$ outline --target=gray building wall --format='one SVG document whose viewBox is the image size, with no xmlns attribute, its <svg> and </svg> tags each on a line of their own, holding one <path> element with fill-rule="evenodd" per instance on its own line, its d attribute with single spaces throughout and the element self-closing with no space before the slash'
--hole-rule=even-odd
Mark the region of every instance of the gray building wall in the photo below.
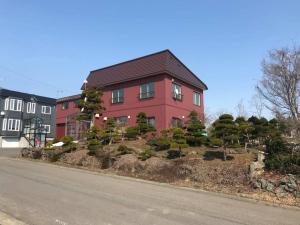
<svg viewBox="0 0 300 225">
<path fill-rule="evenodd" d="M 46 125 L 50 125 L 50 133 L 47 133 L 47 138 L 55 138 L 55 124 L 56 114 L 55 116 L 56 110 L 55 111 L 56 103 L 56 99 L 24 93 L 9 90 L 5 89 L 0 89 L 0 137 L 6 137 L 19 138 L 23 136 L 24 126 L 26 119 L 39 118 L 42 120 L 42 124 Z M 10 110 L 9 104 L 7 109 L 5 109 L 5 99 L 12 99 L 16 99 L 14 104 L 17 104 L 17 100 L 21 100 L 22 104 L 21 111 L 14 111 Z M 8 131 L 8 119 L 16 119 L 20 120 L 20 127 L 19 131 Z M 31 102 L 36 104 L 34 113 L 27 113 L 27 104 Z M 46 114 L 42 113 L 42 106 L 49 106 L 51 109 L 51 114 Z M 7 129 L 3 130 L 3 122 L 5 118 L 7 120 L 6 124 L 6 128 Z"/>
</svg>

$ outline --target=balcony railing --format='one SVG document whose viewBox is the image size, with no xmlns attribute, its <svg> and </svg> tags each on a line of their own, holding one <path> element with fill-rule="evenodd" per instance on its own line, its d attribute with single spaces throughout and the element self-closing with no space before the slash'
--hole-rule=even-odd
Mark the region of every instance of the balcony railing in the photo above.
<svg viewBox="0 0 300 225">
<path fill-rule="evenodd" d="M 139 99 L 143 99 L 152 98 L 154 97 L 154 92 L 143 92 L 139 94 Z"/>
</svg>

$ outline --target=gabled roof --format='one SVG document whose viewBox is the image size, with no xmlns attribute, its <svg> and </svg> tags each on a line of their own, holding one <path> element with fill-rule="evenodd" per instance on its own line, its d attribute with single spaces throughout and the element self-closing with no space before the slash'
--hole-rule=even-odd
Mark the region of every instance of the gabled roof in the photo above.
<svg viewBox="0 0 300 225">
<path fill-rule="evenodd" d="M 57 99 L 57 101 L 55 102 L 59 103 L 68 101 L 72 101 L 77 100 L 81 98 L 81 94 L 76 94 L 78 95 L 75 95 L 64 97 Z"/>
<path fill-rule="evenodd" d="M 162 73 L 166 73 L 174 77 L 200 89 L 207 90 L 207 85 L 203 82 L 190 70 L 169 50 L 166 50 L 124 62 L 107 67 L 91 71 L 87 79 L 88 83 L 87 86 L 90 87 L 100 87 L 100 88 L 115 84 L 147 77 L 160 74 Z"/>
<path fill-rule="evenodd" d="M 51 105 L 55 105 L 56 103 L 56 99 L 42 96 L 37 95 L 33 94 L 16 91 L 11 90 L 2 88 L 0 88 L 0 96 L 5 97 L 13 97 L 20 98 L 24 100 L 29 102 L 33 100 L 39 102 L 39 103 L 43 103 Z"/>
</svg>

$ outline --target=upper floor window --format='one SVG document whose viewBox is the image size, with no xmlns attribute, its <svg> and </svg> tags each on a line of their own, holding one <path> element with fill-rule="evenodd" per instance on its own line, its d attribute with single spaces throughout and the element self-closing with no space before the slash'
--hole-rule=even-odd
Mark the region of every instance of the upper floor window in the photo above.
<svg viewBox="0 0 300 225">
<path fill-rule="evenodd" d="M 51 107 L 49 106 L 42 106 L 41 113 L 44 114 L 51 114 Z"/>
<path fill-rule="evenodd" d="M 69 102 L 63 102 L 62 105 L 62 110 L 65 110 L 69 108 Z"/>
<path fill-rule="evenodd" d="M 172 92 L 173 90 L 173 98 L 176 100 L 182 100 L 182 93 L 181 86 L 175 83 L 173 83 Z"/>
<path fill-rule="evenodd" d="M 20 131 L 20 127 L 21 123 L 20 119 L 8 119 L 7 128 L 8 131 Z M 5 127 L 6 129 L 6 124 Z M 5 121 L 6 123 L 6 120 Z"/>
<path fill-rule="evenodd" d="M 22 109 L 23 101 L 18 99 L 8 98 L 5 99 L 4 110 L 18 111 L 22 111 Z"/>
<path fill-rule="evenodd" d="M 119 89 L 117 90 L 113 90 L 112 93 L 112 103 L 122 103 L 124 100 L 124 89 Z"/>
<path fill-rule="evenodd" d="M 140 99 L 142 99 L 154 97 L 154 82 L 149 82 L 151 83 L 147 83 L 140 86 Z"/>
<path fill-rule="evenodd" d="M 196 92 L 194 92 L 193 95 L 193 104 L 200 106 L 201 104 L 201 97 L 200 93 Z"/>
<path fill-rule="evenodd" d="M 78 99 L 74 101 L 74 106 L 78 108 L 80 104 L 80 99 Z"/>
<path fill-rule="evenodd" d="M 36 107 L 36 103 L 31 102 L 27 102 L 27 113 L 33 113 L 34 115 Z"/>
</svg>

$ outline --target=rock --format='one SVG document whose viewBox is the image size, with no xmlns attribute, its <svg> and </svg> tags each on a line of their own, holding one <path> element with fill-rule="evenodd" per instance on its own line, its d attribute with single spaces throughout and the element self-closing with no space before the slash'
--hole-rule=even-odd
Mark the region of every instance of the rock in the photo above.
<svg viewBox="0 0 300 225">
<path fill-rule="evenodd" d="M 249 175 L 251 178 L 260 176 L 264 171 L 264 164 L 259 162 L 253 162 L 250 164 L 249 171 Z"/>
<path fill-rule="evenodd" d="M 284 189 L 285 188 L 279 187 L 274 190 L 276 191 L 274 191 L 277 197 L 283 197 L 287 196 L 287 194 Z"/>
<path fill-rule="evenodd" d="M 266 180 L 262 178 L 261 180 L 260 178 L 261 187 L 262 189 L 266 189 L 267 185 L 267 181 Z"/>
<path fill-rule="evenodd" d="M 269 181 L 267 181 L 267 184 L 265 189 L 270 192 L 274 192 L 275 186 L 273 182 Z"/>
<path fill-rule="evenodd" d="M 260 181 L 257 180 L 253 182 L 253 187 L 256 189 L 261 189 L 262 187 Z"/>
</svg>

